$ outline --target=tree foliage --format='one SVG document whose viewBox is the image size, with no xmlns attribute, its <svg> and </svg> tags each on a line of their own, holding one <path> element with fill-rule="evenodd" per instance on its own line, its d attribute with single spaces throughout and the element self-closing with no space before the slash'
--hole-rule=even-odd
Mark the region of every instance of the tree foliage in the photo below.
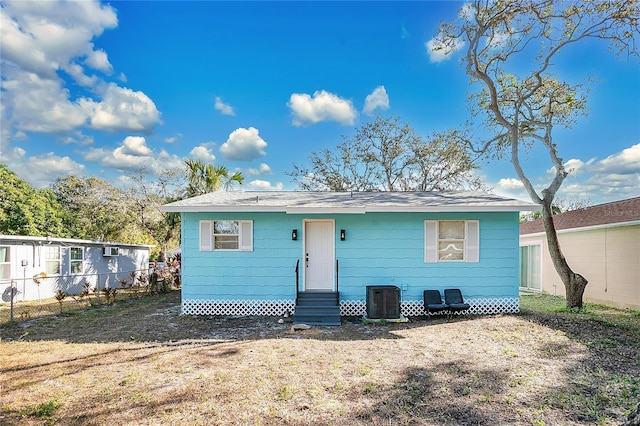
<svg viewBox="0 0 640 426">
<path fill-rule="evenodd" d="M 122 191 L 105 181 L 94 177 L 86 178 L 81 178 L 74 176 L 66 176 L 56 180 L 52 186 L 52 190 L 58 201 L 65 209 L 67 225 L 72 233 L 72 237 L 96 240 L 127 242 L 134 242 L 136 238 L 135 233 L 131 229 L 132 218 L 129 209 L 128 202 Z"/>
<path fill-rule="evenodd" d="M 420 136 L 406 123 L 401 123 L 399 118 L 378 116 L 372 121 L 363 124 L 352 138 L 345 137 L 335 150 L 325 149 L 319 152 L 313 152 L 309 158 L 309 165 L 301 166 L 294 164 L 292 171 L 288 173 L 303 190 L 362 191 L 436 191 L 462 189 L 477 189 L 482 187 L 482 181 L 472 172 L 477 168 L 467 149 L 452 132 L 432 135 L 429 139 L 425 140 Z"/>
<path fill-rule="evenodd" d="M 601 39 L 618 53 L 637 54 L 636 39 L 639 33 L 638 21 L 640 10 L 637 0 L 596 0 L 584 2 L 569 2 L 550 0 L 497 1 L 489 0 L 475 0 L 462 8 L 457 21 L 442 25 L 436 38 L 438 48 L 445 54 L 452 53 L 464 44 L 463 62 L 466 72 L 479 90 L 471 96 L 474 116 L 483 120 L 486 127 L 492 131 L 492 137 L 474 144 L 478 152 L 493 155 L 509 155 L 515 170 L 532 200 L 542 206 L 542 216 L 553 263 L 566 288 L 567 306 L 580 308 L 587 279 L 571 270 L 561 251 L 552 218 L 554 198 L 568 173 L 559 154 L 553 131 L 556 126 L 570 127 L 580 115 L 586 112 L 587 91 L 584 85 L 564 82 L 550 72 L 557 54 L 571 45 L 587 39 Z M 522 151 L 535 144 L 541 144 L 548 151 L 555 173 L 548 185 L 538 192 L 524 171 L 521 155 Z"/>
<path fill-rule="evenodd" d="M 64 225 L 64 215 L 62 206 L 57 202 L 53 193 L 49 189 L 41 190 L 33 188 L 21 179 L 4 164 L 0 164 L 0 233 L 11 235 L 49 236 L 56 237 L 69 237 L 70 234 Z"/>
<path fill-rule="evenodd" d="M 188 178 L 188 183 L 186 193 L 187 197 L 191 197 L 217 191 L 223 189 L 227 190 L 231 188 L 236 184 L 243 184 L 244 178 L 240 172 L 232 174 L 225 166 L 216 166 L 212 164 L 207 164 L 200 160 L 189 159 L 184 162 Z"/>
</svg>

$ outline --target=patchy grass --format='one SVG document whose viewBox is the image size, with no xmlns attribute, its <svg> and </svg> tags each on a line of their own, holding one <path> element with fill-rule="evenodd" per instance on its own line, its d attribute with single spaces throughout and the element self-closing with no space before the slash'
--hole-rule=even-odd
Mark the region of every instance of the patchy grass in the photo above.
<svg viewBox="0 0 640 426">
<path fill-rule="evenodd" d="M 523 296 L 521 315 L 469 317 L 427 320 L 415 319 L 408 323 L 363 324 L 359 321 L 345 321 L 342 327 L 318 327 L 294 333 L 288 323 L 278 325 L 277 318 L 251 318 L 187 317 L 179 315 L 179 292 L 162 295 L 117 299 L 115 303 L 59 313 L 58 301 L 53 300 L 52 314 L 1 324 L 0 424 L 13 425 L 157 424 L 280 425 L 492 425 L 503 424 L 528 425 L 619 425 L 640 398 L 640 315 L 636 312 L 589 305 L 581 312 L 566 312 L 563 299 L 546 296 Z"/>
</svg>

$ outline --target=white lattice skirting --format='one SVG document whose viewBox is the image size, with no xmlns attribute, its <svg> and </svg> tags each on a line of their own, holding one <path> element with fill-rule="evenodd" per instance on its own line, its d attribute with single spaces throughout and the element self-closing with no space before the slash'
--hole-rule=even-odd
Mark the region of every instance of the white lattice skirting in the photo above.
<svg viewBox="0 0 640 426">
<path fill-rule="evenodd" d="M 267 316 L 282 316 L 286 311 L 293 312 L 295 307 L 295 300 L 192 300 L 184 300 L 182 303 L 182 315 L 210 315 L 233 316 L 248 316 L 252 315 Z"/>
<path fill-rule="evenodd" d="M 470 304 L 470 308 L 465 314 L 483 315 L 500 314 L 519 313 L 519 298 L 480 298 L 465 300 Z M 366 301 L 343 301 L 340 302 L 342 316 L 363 316 L 366 311 Z M 403 316 L 408 317 L 421 316 L 425 315 L 424 308 L 424 304 L 422 300 L 419 301 L 405 301 L 401 302 L 401 312 Z"/>
<path fill-rule="evenodd" d="M 266 316 L 281 316 L 287 311 L 291 313 L 295 312 L 295 300 L 271 300 L 267 301 L 259 300 L 250 301 L 244 300 L 184 300 L 182 304 L 182 315 L 224 316 L 249 316 L 253 315 Z M 471 305 L 467 314 L 484 315 L 519 313 L 519 298 L 482 298 L 465 300 Z M 366 310 L 366 301 L 360 300 L 344 300 L 339 303 L 342 316 L 363 316 Z M 407 317 L 421 316 L 425 314 L 423 301 L 402 301 L 401 306 L 401 313 Z"/>
</svg>

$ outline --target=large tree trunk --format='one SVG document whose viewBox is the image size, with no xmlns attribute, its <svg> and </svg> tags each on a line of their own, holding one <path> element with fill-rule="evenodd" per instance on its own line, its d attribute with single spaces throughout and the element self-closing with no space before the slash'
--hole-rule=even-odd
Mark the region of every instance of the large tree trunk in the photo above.
<svg viewBox="0 0 640 426">
<path fill-rule="evenodd" d="M 557 235 L 553 218 L 551 202 L 544 199 L 542 211 L 542 218 L 546 233 L 550 256 L 553 262 L 556 271 L 560 277 L 565 287 L 566 299 L 566 308 L 582 308 L 584 291 L 588 282 L 583 276 L 574 272 L 568 264 L 561 250 Z"/>
</svg>

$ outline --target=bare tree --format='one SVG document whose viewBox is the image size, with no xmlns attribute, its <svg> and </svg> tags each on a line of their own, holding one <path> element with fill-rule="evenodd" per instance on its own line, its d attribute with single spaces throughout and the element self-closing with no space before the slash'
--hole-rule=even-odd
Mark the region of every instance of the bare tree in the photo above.
<svg viewBox="0 0 640 426">
<path fill-rule="evenodd" d="M 589 197 L 571 196 L 556 196 L 552 205 L 552 211 L 553 215 L 570 211 L 583 209 L 592 205 L 592 201 Z M 542 211 L 536 211 L 534 212 L 529 212 L 525 214 L 521 214 L 520 221 L 521 223 L 536 220 L 542 218 Z"/>
<path fill-rule="evenodd" d="M 293 165 L 293 170 L 289 173 L 303 190 L 364 191 L 434 191 L 462 189 L 477 189 L 484 188 L 481 179 L 473 173 L 477 167 L 467 148 L 453 132 L 436 134 L 425 141 L 406 123 L 401 123 L 398 117 L 384 117 L 378 116 L 372 121 L 363 124 L 352 138 L 343 137 L 343 141 L 335 150 L 325 149 L 320 152 L 313 152 L 309 158 L 309 165 L 303 166 Z"/>
<path fill-rule="evenodd" d="M 556 55 L 571 45 L 587 39 L 599 39 L 609 43 L 618 53 L 637 54 L 636 39 L 639 32 L 638 21 L 640 8 L 637 0 L 597 0 L 582 2 L 547 0 L 523 0 L 513 1 L 476 0 L 463 6 L 456 22 L 441 25 L 435 44 L 442 54 L 450 54 L 463 47 L 463 63 L 472 83 L 480 86 L 482 90 L 472 95 L 473 116 L 482 118 L 494 136 L 474 145 L 477 152 L 501 155 L 509 154 L 515 170 L 532 200 L 540 205 L 550 253 L 556 270 L 565 285 L 567 308 L 581 308 L 587 280 L 570 268 L 561 250 L 552 217 L 554 198 L 568 173 L 559 154 L 553 131 L 556 126 L 570 127 L 578 116 L 585 113 L 587 94 L 585 86 L 562 81 L 550 74 Z M 538 193 L 524 171 L 520 156 L 522 151 L 539 142 L 547 149 L 555 174 L 548 186 Z"/>
</svg>

